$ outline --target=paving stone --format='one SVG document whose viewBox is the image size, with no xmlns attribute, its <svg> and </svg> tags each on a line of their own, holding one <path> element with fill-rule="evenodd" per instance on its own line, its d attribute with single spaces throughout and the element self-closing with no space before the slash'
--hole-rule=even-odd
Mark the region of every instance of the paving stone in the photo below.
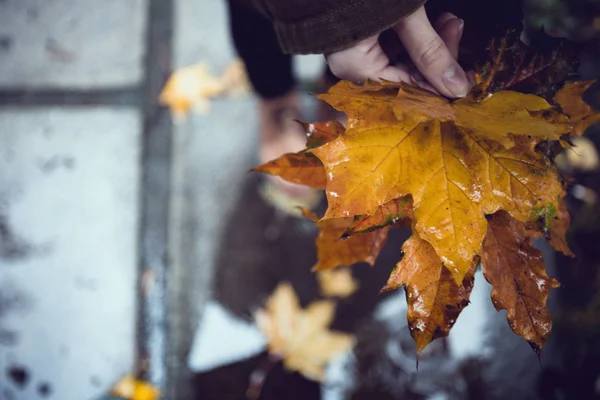
<svg viewBox="0 0 600 400">
<path fill-rule="evenodd" d="M 27 372 L 28 381 L 18 393 L 17 399 L 38 399 L 48 390 L 55 399 L 76 400 L 96 398 L 122 375 L 131 372 L 134 366 L 136 285 L 140 156 L 140 115 L 136 110 L 120 108 L 7 108 L 0 110 L 0 229 L 0 331 L 13 332 L 13 341 L 0 341 L 1 388 L 16 389 L 16 382 L 6 378 L 5 368 L 22 366 Z"/>
<path fill-rule="evenodd" d="M 49 88 L 72 89 L 110 88 L 125 85 L 134 85 L 140 82 L 143 76 L 143 63 L 147 9 L 147 0 L 96 0 L 92 2 L 67 0 L 2 0 L 0 4 L 0 88 Z"/>
</svg>

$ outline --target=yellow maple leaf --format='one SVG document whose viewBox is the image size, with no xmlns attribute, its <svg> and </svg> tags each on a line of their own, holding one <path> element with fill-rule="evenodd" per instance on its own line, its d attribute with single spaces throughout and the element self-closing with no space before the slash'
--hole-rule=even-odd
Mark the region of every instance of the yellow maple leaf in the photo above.
<svg viewBox="0 0 600 400">
<path fill-rule="evenodd" d="M 335 313 L 335 304 L 330 301 L 318 301 L 311 304 L 305 309 L 301 309 L 296 295 L 290 283 L 280 283 L 268 301 L 265 309 L 257 311 L 255 315 L 256 324 L 267 338 L 269 353 L 281 358 L 286 368 L 290 370 L 299 372 L 309 379 L 320 381 L 324 379 L 324 367 L 329 361 L 342 352 L 351 348 L 354 344 L 354 337 L 348 334 L 327 330 Z"/>
<path fill-rule="evenodd" d="M 336 297 L 345 298 L 352 295 L 358 288 L 358 283 L 352 275 L 351 269 L 346 268 L 336 268 L 338 269 L 317 271 L 317 277 L 320 289 L 322 294 L 327 297 Z"/>
<path fill-rule="evenodd" d="M 227 93 L 237 95 L 247 93 L 248 89 L 243 63 L 237 59 L 229 66 L 221 76 L 216 76 L 210 73 L 208 64 L 205 62 L 178 69 L 168 79 L 159 97 L 160 103 L 169 106 L 174 117 L 179 120 L 185 117 L 192 109 L 201 115 L 209 113 L 211 105 L 210 99 Z"/>
<path fill-rule="evenodd" d="M 546 137 L 555 138 L 572 129 L 565 117 L 559 114 L 541 98 L 512 92 L 500 92 L 481 103 L 468 104 L 464 99 L 451 104 L 446 100 L 429 92 L 405 84 L 371 83 L 359 86 L 343 81 L 320 97 L 349 116 L 346 132 L 326 144 L 308 151 L 320 158 L 326 170 L 328 207 L 324 219 L 336 219 L 368 214 L 387 202 L 409 195 L 413 198 L 414 227 L 421 238 L 429 242 L 460 285 L 475 256 L 479 252 L 487 229 L 486 215 L 503 208 L 522 221 L 528 220 L 537 207 L 557 206 L 563 191 L 556 169 L 545 156 L 535 151 L 535 145 Z M 495 100 L 496 95 L 498 99 L 510 99 L 510 104 Z M 528 131 L 528 136 L 514 135 L 521 132 Z M 486 125 L 485 114 L 491 114 Z"/>
</svg>

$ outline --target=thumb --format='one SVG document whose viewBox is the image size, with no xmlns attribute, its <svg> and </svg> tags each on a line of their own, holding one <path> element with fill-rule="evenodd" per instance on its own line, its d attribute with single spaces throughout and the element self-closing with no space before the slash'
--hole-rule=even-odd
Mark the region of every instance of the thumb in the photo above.
<svg viewBox="0 0 600 400">
<path fill-rule="evenodd" d="M 442 94 L 448 97 L 464 97 L 470 89 L 470 84 L 464 71 L 457 62 L 429 21 L 424 8 L 422 7 L 414 13 L 399 22 L 394 28 L 409 55 L 417 68 L 432 86 Z"/>
</svg>

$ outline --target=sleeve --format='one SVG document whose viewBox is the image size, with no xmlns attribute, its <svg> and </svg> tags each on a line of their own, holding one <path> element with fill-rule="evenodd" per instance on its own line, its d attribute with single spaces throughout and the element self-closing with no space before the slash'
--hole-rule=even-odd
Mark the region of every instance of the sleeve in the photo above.
<svg viewBox="0 0 600 400">
<path fill-rule="evenodd" d="M 272 21 L 275 30 L 280 44 L 285 53 L 303 54 L 313 54 L 326 53 L 342 49 L 353 43 L 367 38 L 389 28 L 403 18 L 416 10 L 424 4 L 427 0 L 253 0 L 254 5 Z"/>
</svg>

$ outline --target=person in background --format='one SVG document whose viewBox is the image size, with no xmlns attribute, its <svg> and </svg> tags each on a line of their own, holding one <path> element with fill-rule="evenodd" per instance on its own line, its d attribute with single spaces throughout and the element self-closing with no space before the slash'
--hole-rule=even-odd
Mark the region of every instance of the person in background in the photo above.
<svg viewBox="0 0 600 400">
<path fill-rule="evenodd" d="M 298 151 L 305 147 L 305 136 L 301 126 L 294 120 L 301 120 L 298 90 L 292 67 L 292 54 L 324 54 L 328 67 L 324 81 L 332 81 L 333 76 L 357 82 L 373 80 L 405 81 L 428 89 L 450 98 L 465 97 L 471 85 L 466 73 L 457 62 L 458 49 L 465 22 L 451 13 L 442 14 L 432 25 L 426 13 L 423 0 L 228 0 L 231 34 L 235 48 L 245 63 L 249 79 L 259 99 L 260 140 L 259 151 L 259 163 L 265 163 L 285 153 Z M 392 64 L 379 40 L 384 32 L 397 38 L 412 62 L 407 64 Z M 269 177 L 290 194 L 301 195 L 304 188 L 284 182 L 279 178 Z"/>
</svg>

